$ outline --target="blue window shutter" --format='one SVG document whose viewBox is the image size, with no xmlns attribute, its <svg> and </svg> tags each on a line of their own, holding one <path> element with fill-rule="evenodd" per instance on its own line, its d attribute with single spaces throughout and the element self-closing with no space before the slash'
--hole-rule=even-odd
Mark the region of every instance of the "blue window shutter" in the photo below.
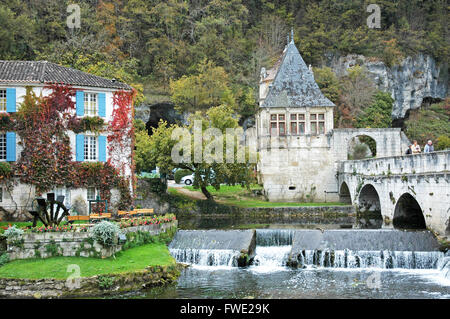
<svg viewBox="0 0 450 319">
<path fill-rule="evenodd" d="M 98 137 L 99 153 L 99 161 L 102 162 L 106 162 L 106 136 L 100 136 Z"/>
<path fill-rule="evenodd" d="M 98 96 L 98 115 L 101 117 L 105 117 L 106 115 L 106 100 L 105 93 L 99 93 Z"/>
<path fill-rule="evenodd" d="M 10 162 L 16 161 L 16 133 L 14 132 L 7 132 L 6 135 L 6 159 L 9 163 Z"/>
<path fill-rule="evenodd" d="M 7 88 L 6 91 L 6 104 L 7 102 L 6 111 L 9 112 L 16 112 L 16 89 L 14 88 Z"/>
<path fill-rule="evenodd" d="M 79 116 L 84 116 L 84 92 L 82 91 L 76 91 L 76 115 Z"/>
<path fill-rule="evenodd" d="M 76 136 L 76 161 L 84 161 L 84 135 L 78 134 Z"/>
</svg>

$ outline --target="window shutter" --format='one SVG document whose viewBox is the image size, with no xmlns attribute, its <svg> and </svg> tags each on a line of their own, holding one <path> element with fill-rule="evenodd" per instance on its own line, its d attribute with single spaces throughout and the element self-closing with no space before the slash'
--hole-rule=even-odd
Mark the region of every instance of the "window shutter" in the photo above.
<svg viewBox="0 0 450 319">
<path fill-rule="evenodd" d="M 10 162 L 16 161 L 16 136 L 15 132 L 7 132 L 6 135 L 6 159 L 9 163 Z"/>
<path fill-rule="evenodd" d="M 76 136 L 76 161 L 84 161 L 84 135 L 78 134 Z"/>
<path fill-rule="evenodd" d="M 76 115 L 79 116 L 84 116 L 84 92 L 82 91 L 76 91 Z"/>
<path fill-rule="evenodd" d="M 99 152 L 99 161 L 102 162 L 106 162 L 106 136 L 98 136 Z"/>
<path fill-rule="evenodd" d="M 6 91 L 6 104 L 7 102 L 6 111 L 9 112 L 16 112 L 16 89 L 14 88 L 7 88 Z"/>
<path fill-rule="evenodd" d="M 105 117 L 106 115 L 106 98 L 105 93 L 99 93 L 98 96 L 98 115 L 101 117 Z"/>
</svg>

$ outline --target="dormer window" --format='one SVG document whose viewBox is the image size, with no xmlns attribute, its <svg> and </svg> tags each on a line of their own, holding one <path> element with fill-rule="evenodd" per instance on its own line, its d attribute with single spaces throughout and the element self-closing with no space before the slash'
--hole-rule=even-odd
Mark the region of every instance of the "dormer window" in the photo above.
<svg viewBox="0 0 450 319">
<path fill-rule="evenodd" d="M 7 108 L 7 96 L 6 89 L 0 89 L 0 111 L 6 112 Z"/>
<path fill-rule="evenodd" d="M 281 136 L 285 136 L 286 134 L 286 121 L 285 114 L 271 114 L 270 117 L 270 134 L 273 136 L 277 136 L 277 135 Z"/>
<path fill-rule="evenodd" d="M 97 116 L 98 114 L 98 101 L 97 94 L 95 93 L 91 93 L 85 92 L 84 95 L 84 107 L 85 115 L 90 116 Z"/>
</svg>

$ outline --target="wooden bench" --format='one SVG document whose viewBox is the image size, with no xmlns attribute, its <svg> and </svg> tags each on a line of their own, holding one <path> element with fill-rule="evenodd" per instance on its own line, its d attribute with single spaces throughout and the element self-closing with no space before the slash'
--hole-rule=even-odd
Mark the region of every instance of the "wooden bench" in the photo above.
<svg viewBox="0 0 450 319">
<path fill-rule="evenodd" d="M 129 217 L 138 215 L 139 216 L 152 214 L 154 213 L 154 209 L 133 209 L 135 210 L 127 211 L 118 211 L 118 215 L 121 216 L 126 216 L 123 218 L 127 218 Z"/>
<path fill-rule="evenodd" d="M 70 222 L 77 221 L 89 221 L 90 217 L 91 216 L 76 215 L 78 216 L 67 216 L 67 220 Z"/>
<path fill-rule="evenodd" d="M 111 213 L 105 213 L 103 214 L 93 214 L 89 215 L 89 218 L 90 220 L 95 219 L 107 219 L 111 218 Z"/>
</svg>

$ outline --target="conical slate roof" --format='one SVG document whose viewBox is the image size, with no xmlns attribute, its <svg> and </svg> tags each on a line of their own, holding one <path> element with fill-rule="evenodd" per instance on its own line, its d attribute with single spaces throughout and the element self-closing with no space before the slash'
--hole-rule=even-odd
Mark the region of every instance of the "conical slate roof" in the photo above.
<svg viewBox="0 0 450 319">
<path fill-rule="evenodd" d="M 275 78 L 261 107 L 312 107 L 335 106 L 332 102 L 323 95 L 314 79 L 313 73 L 309 70 L 295 45 L 293 39 L 288 45 L 281 63 Z"/>
</svg>

